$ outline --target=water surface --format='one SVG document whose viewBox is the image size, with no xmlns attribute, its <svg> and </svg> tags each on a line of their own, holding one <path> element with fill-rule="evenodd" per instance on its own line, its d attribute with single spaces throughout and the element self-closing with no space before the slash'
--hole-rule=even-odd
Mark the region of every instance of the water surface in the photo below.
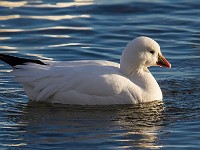
<svg viewBox="0 0 200 150">
<path fill-rule="evenodd" d="M 149 68 L 158 81 L 162 89 L 164 96 L 163 102 L 156 102 L 138 105 L 88 106 L 77 106 L 45 104 L 30 102 L 24 92 L 21 85 L 13 81 L 11 76 L 7 74 L 11 69 L 8 65 L 0 63 L 0 149 L 7 149 L 113 149 L 198 149 L 200 146 L 199 142 L 200 132 L 200 77 L 199 79 L 200 71 L 200 26 L 200 2 L 196 1 L 146 1 L 114 0 L 116 1 L 98 0 L 77 0 L 73 1 L 53 0 L 4 1 L 0 0 L 0 52 L 17 56 L 24 56 L 28 58 L 46 59 L 53 60 L 74 60 L 97 59 L 109 60 L 119 62 L 120 55 L 127 42 L 140 35 L 145 35 L 154 39 L 160 44 L 162 51 L 165 56 L 172 64 L 172 69 L 168 69 L 157 67 Z"/>
</svg>

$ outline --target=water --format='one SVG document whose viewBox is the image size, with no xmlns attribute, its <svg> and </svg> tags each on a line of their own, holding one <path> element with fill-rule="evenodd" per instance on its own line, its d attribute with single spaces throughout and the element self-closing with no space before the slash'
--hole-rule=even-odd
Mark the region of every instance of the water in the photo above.
<svg viewBox="0 0 200 150">
<path fill-rule="evenodd" d="M 167 69 L 156 67 L 150 69 L 158 81 L 164 94 L 163 104 L 159 102 L 137 105 L 109 106 L 94 107 L 96 106 L 74 106 L 45 104 L 29 102 L 20 84 L 13 82 L 11 76 L 7 74 L 11 69 L 5 63 L 0 63 L 0 149 L 171 149 L 199 149 L 200 145 L 199 141 L 200 133 L 200 80 L 199 76 L 200 72 L 200 26 L 200 1 L 145 1 L 117 0 L 113 1 L 101 0 L 77 0 L 73 1 L 53 0 L 4 1 L 0 0 L 0 52 L 17 56 L 25 56 L 29 58 L 35 58 L 55 60 L 72 60 L 95 59 L 103 59 L 118 62 L 122 51 L 127 42 L 140 35 L 146 35 L 156 40 L 161 46 L 163 53 L 172 64 L 172 69 Z"/>
</svg>

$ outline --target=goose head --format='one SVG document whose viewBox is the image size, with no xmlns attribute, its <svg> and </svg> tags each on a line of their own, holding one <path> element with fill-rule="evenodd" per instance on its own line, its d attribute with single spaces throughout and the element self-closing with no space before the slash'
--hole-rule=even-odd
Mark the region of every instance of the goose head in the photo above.
<svg viewBox="0 0 200 150">
<path fill-rule="evenodd" d="M 138 70 L 143 70 L 151 66 L 159 66 L 164 67 L 171 68 L 171 65 L 165 58 L 162 54 L 158 43 L 152 39 L 148 37 L 143 36 L 139 36 L 141 37 L 138 37 L 129 42 L 123 52 L 120 61 L 120 68 L 123 73 L 127 75 L 130 75 L 134 73 L 140 71 Z"/>
</svg>

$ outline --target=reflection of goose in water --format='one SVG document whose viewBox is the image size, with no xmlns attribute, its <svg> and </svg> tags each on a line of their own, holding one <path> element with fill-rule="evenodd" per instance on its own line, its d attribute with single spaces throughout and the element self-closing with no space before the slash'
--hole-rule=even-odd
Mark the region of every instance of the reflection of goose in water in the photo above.
<svg viewBox="0 0 200 150">
<path fill-rule="evenodd" d="M 133 146 L 133 147 L 150 148 L 156 149 L 162 147 L 161 145 L 158 145 L 158 133 L 163 123 L 163 119 L 164 117 L 162 113 L 164 109 L 163 103 L 161 102 L 154 102 L 152 103 L 148 103 L 128 108 L 130 109 L 126 110 L 119 111 L 118 117 L 119 117 L 117 122 L 116 124 L 120 126 L 123 130 L 127 130 L 128 131 L 124 133 L 123 132 L 121 137 L 124 137 L 120 140 L 123 141 L 123 142 Z"/>
<path fill-rule="evenodd" d="M 102 149 L 104 146 L 111 147 L 121 148 L 130 147 L 136 147 L 157 148 L 161 146 L 158 145 L 158 140 L 157 136 L 159 128 L 162 123 L 162 117 L 163 104 L 160 102 L 149 103 L 144 105 L 129 106 L 127 105 L 119 106 L 89 107 L 77 106 L 49 105 L 40 103 L 36 103 L 30 102 L 27 107 L 25 107 L 23 111 L 23 115 L 20 115 L 17 122 L 18 126 L 21 126 L 21 132 L 16 133 L 23 144 L 22 148 L 27 146 L 26 145 L 30 148 L 39 147 L 40 144 L 45 145 L 51 145 L 56 147 L 56 144 L 59 144 L 59 147 L 69 145 L 69 147 L 76 147 L 79 145 L 86 147 L 90 146 L 91 147 L 102 146 Z"/>
</svg>

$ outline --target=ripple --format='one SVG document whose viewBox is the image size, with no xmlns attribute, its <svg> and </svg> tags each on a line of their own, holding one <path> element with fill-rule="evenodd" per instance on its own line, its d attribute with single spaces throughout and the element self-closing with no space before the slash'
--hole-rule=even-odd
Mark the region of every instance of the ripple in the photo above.
<svg viewBox="0 0 200 150">
<path fill-rule="evenodd" d="M 33 56 L 36 57 L 40 59 L 47 60 L 54 60 L 52 58 L 46 57 L 40 54 L 36 54 L 28 53 L 25 55 L 29 56 Z"/>
<path fill-rule="evenodd" d="M 90 27 L 79 27 L 65 26 L 55 26 L 51 27 L 40 28 L 28 29 L 0 29 L 0 32 L 22 32 L 37 31 L 48 30 L 57 29 L 61 29 L 76 30 L 92 30 L 92 28 Z"/>
<path fill-rule="evenodd" d="M 17 48 L 18 47 L 6 46 L 0 46 L 0 49 L 12 50 L 16 50 Z"/>
<path fill-rule="evenodd" d="M 91 30 L 94 28 L 90 27 L 81 27 L 67 26 L 52 26 L 54 27 L 49 27 L 41 28 L 31 29 L 34 31 L 43 30 L 56 29 L 63 29 L 76 30 Z"/>
<path fill-rule="evenodd" d="M 0 20 L 4 20 L 17 19 L 23 18 L 28 19 L 39 19 L 48 20 L 52 20 L 56 21 L 68 19 L 69 21 L 69 19 L 82 18 L 90 18 L 90 15 L 84 14 L 80 15 L 67 15 L 57 16 L 59 15 L 55 16 L 57 15 L 51 16 L 28 16 L 22 15 L 24 16 L 20 15 L 14 15 L 4 16 L 0 16 Z"/>
<path fill-rule="evenodd" d="M 65 8 L 72 7 L 77 6 L 75 7 L 80 6 L 85 6 L 94 4 L 93 0 L 75 0 L 75 2 L 59 2 L 55 4 L 46 4 L 42 3 L 44 4 L 26 5 L 30 7 L 45 8 Z"/>
<path fill-rule="evenodd" d="M 26 30 L 20 29 L 0 29 L 0 32 L 22 32 Z"/>
<path fill-rule="evenodd" d="M 90 18 L 90 15 L 86 15 L 82 14 L 84 15 L 69 15 L 55 16 L 23 16 L 22 18 L 39 19 L 52 20 L 56 21 L 61 20 L 68 19 L 83 18 Z"/>
<path fill-rule="evenodd" d="M 47 34 L 45 35 L 45 34 L 41 36 L 43 36 L 55 38 L 70 38 L 72 36 L 66 35 L 51 35 Z"/>
<path fill-rule="evenodd" d="M 15 19 L 20 18 L 20 15 L 10 15 L 8 16 L 0 16 L 0 20 L 4 20 Z"/>
<path fill-rule="evenodd" d="M 21 1 L 17 2 L 5 1 L 2 0 L 0 3 L 0 6 L 5 7 L 13 8 L 18 7 L 22 7 L 26 5 L 27 3 L 27 1 Z"/>
<path fill-rule="evenodd" d="M 11 39 L 11 37 L 0 37 L 0 40 L 7 40 Z"/>
</svg>

